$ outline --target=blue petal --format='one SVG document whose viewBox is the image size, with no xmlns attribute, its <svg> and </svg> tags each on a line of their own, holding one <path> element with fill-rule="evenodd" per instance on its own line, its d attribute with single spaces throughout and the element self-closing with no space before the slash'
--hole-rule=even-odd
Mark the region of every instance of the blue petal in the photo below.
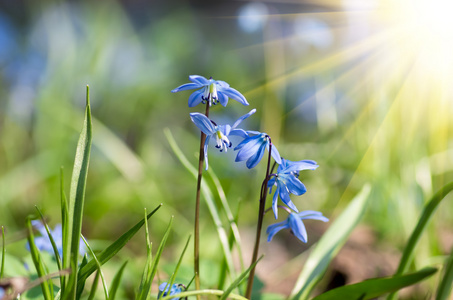
<svg viewBox="0 0 453 300">
<path fill-rule="evenodd" d="M 315 161 L 311 160 L 301 160 L 303 161 L 293 162 L 287 161 L 288 163 L 286 168 L 284 168 L 284 172 L 287 173 L 304 170 L 314 170 L 319 167 Z"/>
<path fill-rule="evenodd" d="M 310 219 L 317 220 L 325 222 L 328 222 L 329 220 L 329 219 L 323 216 L 321 212 L 313 211 L 303 211 L 297 214 L 301 219 Z"/>
<path fill-rule="evenodd" d="M 285 185 L 279 181 L 277 183 L 280 190 L 279 194 L 281 199 L 283 203 L 296 212 L 298 212 L 298 210 L 297 208 L 291 200 L 288 192 Z"/>
<path fill-rule="evenodd" d="M 287 228 L 289 228 L 288 221 L 289 220 L 285 220 L 285 221 L 270 225 L 267 229 L 266 232 L 268 234 L 268 238 L 267 241 L 270 242 L 275 234 L 279 232 L 281 230 Z"/>
<path fill-rule="evenodd" d="M 281 164 L 282 163 L 280 154 L 279 153 L 275 145 L 272 145 L 271 152 L 272 156 L 277 163 L 277 164 Z"/>
<path fill-rule="evenodd" d="M 211 136 L 212 135 L 207 135 L 204 146 L 204 158 L 206 166 L 205 170 L 208 170 L 208 147 Z"/>
<path fill-rule="evenodd" d="M 299 218 L 297 214 L 293 213 L 291 213 L 288 219 L 289 223 L 289 226 L 296 237 L 306 244 L 307 241 L 307 234 L 306 229 L 301 219 Z"/>
<path fill-rule="evenodd" d="M 216 83 L 219 87 L 224 88 L 228 88 L 230 86 L 227 82 L 219 80 L 217 80 Z"/>
<path fill-rule="evenodd" d="M 233 135 L 243 137 L 241 138 L 245 138 L 244 139 L 249 137 L 247 133 L 242 129 L 234 129 L 230 131 L 229 135 Z"/>
<path fill-rule="evenodd" d="M 226 107 L 228 102 L 228 98 L 225 94 L 221 93 L 217 93 L 219 102 L 223 107 Z"/>
<path fill-rule="evenodd" d="M 188 84 L 184 84 L 172 90 L 171 92 L 174 93 L 186 90 L 196 89 L 202 87 L 202 85 L 195 83 L 186 83 Z"/>
<path fill-rule="evenodd" d="M 209 84 L 209 82 L 205 77 L 198 75 L 190 75 L 189 77 L 190 81 L 194 82 L 195 83 L 201 85 L 199 86 L 204 86 Z"/>
<path fill-rule="evenodd" d="M 272 207 L 274 214 L 275 219 L 278 219 L 278 206 L 277 208 L 278 202 L 278 194 L 280 193 L 279 188 L 278 184 L 275 192 L 273 196 Z"/>
<path fill-rule="evenodd" d="M 286 185 L 288 189 L 289 192 L 295 195 L 299 195 L 298 196 L 303 194 L 307 192 L 306 188 L 302 182 L 294 176 L 292 175 L 286 175 L 285 177 L 284 175 Z"/>
<path fill-rule="evenodd" d="M 232 126 L 232 128 L 236 128 L 241 122 L 252 115 L 256 112 L 256 109 L 252 109 L 250 112 L 242 116 L 238 119 L 236 121 Z"/>
<path fill-rule="evenodd" d="M 193 107 L 199 104 L 202 100 L 203 90 L 198 90 L 200 91 L 196 91 L 190 95 L 188 102 L 188 105 L 189 107 Z"/>
<path fill-rule="evenodd" d="M 221 87 L 218 92 L 221 93 L 223 93 L 230 98 L 231 98 L 246 106 L 249 105 L 249 104 L 246 99 L 241 93 L 234 89 L 230 87 L 225 87 L 227 88 Z"/>
<path fill-rule="evenodd" d="M 215 133 L 215 127 L 212 123 L 204 114 L 198 113 L 190 113 L 190 117 L 192 121 L 201 131 L 207 135 L 211 135 Z"/>
<path fill-rule="evenodd" d="M 239 148 L 239 151 L 236 158 L 236 162 L 246 160 L 256 152 L 262 143 L 261 138 L 259 135 L 257 136 L 249 137 L 242 141 L 239 145 L 234 148 L 234 150 L 238 150 Z"/>
<path fill-rule="evenodd" d="M 247 160 L 246 165 L 249 169 L 253 168 L 254 167 L 259 163 L 263 156 L 265 149 L 265 144 L 261 144 L 259 147 L 258 151 Z M 242 150 L 244 150 L 243 148 Z"/>
</svg>

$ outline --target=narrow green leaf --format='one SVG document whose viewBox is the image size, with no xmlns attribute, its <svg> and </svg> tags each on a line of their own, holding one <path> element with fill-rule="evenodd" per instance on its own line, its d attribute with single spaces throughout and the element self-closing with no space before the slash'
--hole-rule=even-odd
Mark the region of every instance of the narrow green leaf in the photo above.
<svg viewBox="0 0 453 300">
<path fill-rule="evenodd" d="M 88 297 L 88 300 L 93 300 L 95 296 L 99 280 L 100 274 L 100 273 L 101 272 L 97 271 L 94 278 L 90 293 Z"/>
<path fill-rule="evenodd" d="M 66 299 L 74 299 L 76 295 L 76 291 L 78 275 L 78 261 L 79 247 L 82 225 L 83 211 L 85 196 L 86 181 L 88 172 L 90 154 L 92 139 L 92 133 L 91 114 L 89 94 L 89 88 L 87 85 L 86 98 L 86 106 L 85 119 L 79 139 L 75 159 L 71 182 L 69 202 L 68 205 L 68 220 L 65 232 L 66 236 L 65 240 L 67 244 L 65 246 L 66 251 L 63 255 L 63 264 L 64 268 L 71 267 L 72 271 L 69 277 L 63 298 Z"/>
<path fill-rule="evenodd" d="M 219 238 L 225 258 L 227 262 L 228 268 L 230 275 L 234 278 L 236 277 L 235 272 L 233 260 L 231 253 L 229 249 L 228 236 L 222 224 L 218 211 L 214 202 L 211 190 L 204 180 L 201 183 L 201 190 L 202 192 L 210 213 L 213 219 Z M 192 166 L 180 149 L 177 144 L 168 128 L 165 128 L 164 132 L 172 150 L 183 165 L 194 177 L 196 179 L 198 175 L 196 168 Z"/>
<path fill-rule="evenodd" d="M 290 299 L 307 299 L 315 285 L 319 282 L 326 270 L 329 264 L 341 248 L 354 228 L 359 222 L 365 211 L 368 197 L 371 189 L 367 183 L 362 189 L 358 195 L 354 198 L 342 214 L 332 223 L 327 231 L 323 235 L 309 256 L 301 273 L 291 293 Z"/>
<path fill-rule="evenodd" d="M 372 299 L 382 295 L 414 284 L 421 281 L 434 274 L 438 270 L 434 268 L 426 268 L 412 274 L 392 276 L 394 277 L 369 279 L 356 284 L 343 286 L 329 291 L 314 298 L 313 300 L 327 300 L 350 299 Z"/>
<path fill-rule="evenodd" d="M 172 276 L 171 275 L 169 286 L 173 286 L 177 273 L 182 262 L 182 260 L 187 249 L 191 238 L 191 236 L 189 236 L 184 248 L 181 254 L 179 259 Z"/>
<path fill-rule="evenodd" d="M 400 275 L 404 273 L 407 269 L 409 265 L 413 258 L 415 248 L 422 234 L 426 228 L 427 224 L 431 218 L 437 208 L 439 204 L 445 197 L 449 193 L 453 190 L 453 182 L 451 182 L 441 188 L 430 200 L 425 206 L 423 210 L 422 214 L 417 224 L 408 241 L 404 250 L 397 270 L 394 275 Z M 392 294 L 388 296 L 388 300 L 395 299 L 396 294 Z"/>
<path fill-rule="evenodd" d="M 145 222 L 145 219 L 143 219 L 130 229 L 130 230 L 125 233 L 107 248 L 97 255 L 100 264 L 102 265 L 109 260 L 119 251 L 123 248 L 126 244 L 138 231 L 142 227 Z M 86 265 L 80 268 L 78 281 L 82 283 L 77 288 L 78 292 L 81 292 L 81 289 L 83 289 L 83 284 L 88 277 L 97 269 L 97 263 L 92 258 Z M 148 214 L 146 219 L 148 219 L 160 208 L 162 204 L 159 204 L 152 212 Z"/>
<path fill-rule="evenodd" d="M 69 245 L 67 238 L 68 238 L 68 232 L 67 234 L 68 224 L 68 206 L 66 196 L 64 190 L 64 177 L 63 166 L 60 169 L 60 201 L 61 213 L 62 235 L 62 254 L 70 252 Z M 64 296 L 64 292 L 66 285 L 66 277 L 61 275 L 60 280 L 60 289 L 59 294 Z M 60 262 L 61 264 L 61 257 Z"/>
<path fill-rule="evenodd" d="M 108 287 L 107 286 L 104 275 L 101 268 L 101 265 L 98 260 L 97 257 L 87 241 L 82 234 L 81 237 L 87 248 L 90 254 L 93 258 L 93 259 L 96 263 L 97 269 L 100 274 L 101 281 L 103 286 L 105 297 L 105 299 L 109 299 Z"/>
<path fill-rule="evenodd" d="M 38 207 L 36 205 L 35 207 L 37 211 L 40 216 L 42 222 L 44 226 L 50 241 L 53 249 L 59 271 L 63 270 L 62 269 L 61 260 L 58 250 L 57 246 L 48 226 L 42 213 Z"/>
<path fill-rule="evenodd" d="M 123 272 L 127 264 L 127 261 L 125 261 L 119 270 L 115 275 L 112 281 L 111 286 L 109 293 L 110 297 L 109 296 L 109 300 L 114 300 L 120 283 Z"/>
<path fill-rule="evenodd" d="M 226 300 L 233 290 L 241 284 L 241 283 L 247 276 L 250 272 L 263 257 L 263 255 L 255 262 L 234 281 L 225 291 L 223 295 L 221 296 L 220 300 Z"/>
<path fill-rule="evenodd" d="M 147 299 L 151 290 L 151 286 L 155 275 L 156 274 L 158 265 L 165 245 L 168 238 L 173 221 L 174 217 L 172 216 L 168 226 L 160 244 L 159 245 L 156 255 L 154 257 L 152 265 L 151 270 L 149 273 L 148 278 L 146 278 L 143 288 L 141 289 L 141 293 L 138 298 L 139 299 L 143 299 L 143 300 Z"/>
<path fill-rule="evenodd" d="M 186 297 L 200 295 L 207 295 L 222 296 L 225 292 L 220 290 L 206 289 L 203 290 L 187 291 L 173 295 L 169 295 L 164 297 L 158 300 L 167 300 L 176 298 L 183 299 Z M 249 300 L 248 299 L 242 296 L 236 294 L 230 293 L 229 295 L 229 299 L 245 300 Z"/>
<path fill-rule="evenodd" d="M 38 277 L 46 277 L 45 267 L 41 259 L 39 251 L 36 246 L 34 240 L 34 236 L 30 218 L 27 218 L 26 223 L 29 233 L 27 237 L 30 249 L 30 251 L 35 268 L 37 272 Z M 41 288 L 43 293 L 44 299 L 48 300 L 53 299 L 53 297 L 48 281 L 43 281 L 41 284 Z M 50 284 L 52 284 L 51 280 Z"/>
<path fill-rule="evenodd" d="M 6 251 L 5 234 L 4 228 L 2 225 L 2 257 L 0 271 L 0 279 L 3 278 L 4 271 L 5 259 Z"/>
<path fill-rule="evenodd" d="M 147 298 L 145 297 L 147 296 L 143 295 L 145 293 L 144 289 L 147 281 L 147 279 L 150 275 L 152 267 L 152 245 L 149 238 L 149 232 L 147 219 L 145 218 L 145 235 L 147 250 L 147 257 L 144 270 L 142 276 L 141 281 L 139 287 L 138 294 L 139 296 L 135 298 L 143 297 Z M 146 217 L 146 207 L 145 209 L 145 215 Z"/>
<path fill-rule="evenodd" d="M 445 265 L 442 278 L 437 290 L 436 300 L 444 300 L 451 299 L 450 296 L 452 288 L 453 276 L 453 248 L 450 254 L 450 255 L 447 259 Z"/>
</svg>

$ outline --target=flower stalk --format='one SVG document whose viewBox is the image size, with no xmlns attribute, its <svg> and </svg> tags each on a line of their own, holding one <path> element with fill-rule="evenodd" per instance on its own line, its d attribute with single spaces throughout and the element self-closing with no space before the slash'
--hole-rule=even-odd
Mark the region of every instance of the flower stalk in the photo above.
<svg viewBox="0 0 453 300">
<path fill-rule="evenodd" d="M 199 245 L 200 235 L 199 226 L 200 204 L 201 184 L 203 171 L 204 157 L 205 157 L 204 150 L 204 146 L 206 139 L 206 134 L 201 131 L 200 145 L 199 154 L 199 161 L 198 172 L 197 185 L 195 207 L 194 235 L 194 263 L 195 285 L 197 290 L 200 290 L 199 261 Z M 205 116 L 208 117 L 209 115 L 210 102 L 208 100 L 206 104 Z M 199 295 L 197 295 L 197 299 L 201 299 Z"/>
<path fill-rule="evenodd" d="M 259 204 L 259 209 L 257 227 L 255 242 L 251 265 L 255 264 L 255 265 L 250 271 L 248 279 L 246 292 L 245 296 L 247 299 L 251 299 L 255 270 L 256 266 L 255 262 L 258 260 L 259 247 L 262 228 L 265 212 L 265 207 L 267 195 L 267 187 L 271 170 L 270 170 L 272 151 L 272 143 L 269 136 L 269 146 L 267 166 L 265 178 L 262 184 L 261 188 Z"/>
</svg>

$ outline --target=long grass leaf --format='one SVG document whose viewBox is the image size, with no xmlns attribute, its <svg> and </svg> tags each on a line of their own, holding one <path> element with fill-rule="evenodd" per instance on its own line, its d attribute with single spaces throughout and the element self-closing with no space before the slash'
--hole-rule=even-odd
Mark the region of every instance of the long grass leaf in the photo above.
<svg viewBox="0 0 453 300">
<path fill-rule="evenodd" d="M 28 240 L 30 251 L 35 268 L 37 272 L 38 277 L 46 277 L 45 267 L 41 259 L 39 251 L 36 246 L 34 240 L 34 236 L 30 218 L 27 218 L 26 225 L 27 223 L 28 233 L 29 233 L 27 238 Z M 41 283 L 41 287 L 44 299 L 48 300 L 53 299 L 53 296 L 48 281 L 44 281 Z"/>
<path fill-rule="evenodd" d="M 204 180 L 201 183 L 201 189 L 209 211 L 214 221 L 219 238 L 225 258 L 227 262 L 229 272 L 232 277 L 236 277 L 234 267 L 233 259 L 231 253 L 229 249 L 228 237 L 224 228 L 221 221 L 218 211 L 214 202 L 211 190 Z M 172 149 L 176 156 L 187 170 L 197 179 L 198 174 L 196 168 L 192 165 L 190 163 L 180 149 L 177 144 L 168 128 L 165 128 L 164 132 L 169 143 Z"/>
<path fill-rule="evenodd" d="M 189 236 L 186 243 L 184 248 L 181 254 L 174 271 L 172 276 L 171 276 L 169 285 L 170 287 L 173 286 L 177 273 L 182 262 L 182 260 L 187 249 L 191 238 L 191 236 Z"/>
<path fill-rule="evenodd" d="M 99 262 L 102 265 L 109 260 L 119 251 L 123 248 L 126 244 L 138 231 L 144 224 L 145 220 L 143 219 L 140 221 L 104 250 L 97 255 Z M 83 288 L 83 282 L 97 269 L 97 264 L 92 258 L 86 265 L 80 268 L 78 281 L 82 283 L 77 288 L 79 293 Z M 162 204 L 161 204 L 152 211 L 152 212 L 147 215 L 146 219 L 148 219 L 160 208 Z"/>
<path fill-rule="evenodd" d="M 335 289 L 333 289 L 316 297 L 312 300 L 326 300 L 349 299 L 363 299 L 363 300 L 376 298 L 382 295 L 414 284 L 421 281 L 434 274 L 438 270 L 434 268 L 426 268 L 412 274 L 392 276 L 394 277 L 369 279 L 355 284 L 343 286 Z"/>
<path fill-rule="evenodd" d="M 68 205 L 66 195 L 64 191 L 64 177 L 63 166 L 60 169 L 60 200 L 61 214 L 62 236 L 62 254 L 70 252 L 70 248 L 68 251 L 69 244 L 67 240 L 68 236 L 67 230 L 68 228 Z M 60 280 L 60 291 L 58 292 L 63 296 L 66 285 L 66 277 L 61 275 Z"/>
<path fill-rule="evenodd" d="M 58 269 L 60 272 L 62 269 L 61 260 L 60 255 L 58 251 L 58 248 L 52 235 L 49 228 L 47 223 L 42 213 L 38 207 L 36 205 L 35 207 L 41 219 L 43 225 L 47 233 L 47 235 L 51 243 L 52 248 L 54 252 Z"/>
<path fill-rule="evenodd" d="M 91 287 L 90 293 L 88 297 L 88 300 L 93 300 L 95 296 L 99 280 L 100 274 L 100 273 L 101 272 L 97 271 L 94 278 L 93 283 Z"/>
<path fill-rule="evenodd" d="M 109 300 L 114 300 L 116 296 L 117 291 L 120 284 L 121 278 L 123 274 L 123 272 L 127 264 L 127 261 L 123 263 L 123 264 L 116 274 L 115 275 L 112 281 L 111 286 L 109 293 Z"/>
<path fill-rule="evenodd" d="M 86 181 L 88 172 L 90 154 L 91 150 L 92 136 L 91 111 L 89 93 L 89 88 L 87 85 L 86 98 L 86 108 L 84 124 L 78 142 L 71 181 L 70 194 L 68 206 L 68 225 L 65 232 L 66 236 L 65 240 L 66 242 L 63 264 L 64 268 L 71 266 L 72 270 L 65 291 L 64 299 L 74 299 L 76 295 L 76 291 L 78 274 L 78 260 L 79 248 L 82 225 L 83 211 L 85 196 Z"/>
<path fill-rule="evenodd" d="M 135 298 L 143 297 L 144 289 L 147 279 L 150 275 L 150 274 L 152 267 L 152 245 L 150 241 L 149 234 L 148 223 L 146 217 L 146 207 L 145 209 L 145 235 L 147 251 L 147 258 L 145 263 L 145 267 L 142 276 L 138 292 L 138 296 Z"/>
<path fill-rule="evenodd" d="M 143 300 L 147 299 L 151 290 L 151 286 L 155 275 L 156 274 L 158 265 L 165 245 L 168 238 L 173 221 L 173 216 L 172 216 L 168 226 L 159 246 L 155 256 L 154 257 L 151 269 L 142 289 L 141 288 L 141 293 L 138 298 L 139 299 L 143 299 Z"/>
<path fill-rule="evenodd" d="M 5 234 L 4 228 L 2 225 L 1 229 L 2 233 L 2 257 L 0 269 L 0 279 L 3 278 L 4 271 L 5 259 L 6 251 Z"/>
<path fill-rule="evenodd" d="M 183 299 L 186 297 L 200 295 L 207 295 L 222 296 L 225 292 L 220 290 L 208 289 L 202 289 L 204 290 L 187 291 L 173 295 L 168 295 L 164 297 L 159 299 L 160 300 L 168 300 L 176 298 Z M 249 300 L 248 299 L 240 295 L 239 295 L 231 293 L 229 295 L 229 299 L 245 300 Z"/>
<path fill-rule="evenodd" d="M 87 248 L 90 254 L 93 258 L 93 259 L 96 263 L 103 287 L 105 296 L 105 299 L 109 299 L 108 287 L 107 286 L 103 272 L 102 273 L 101 265 L 94 252 L 87 241 L 82 234 L 81 237 Z"/>
<path fill-rule="evenodd" d="M 413 258 L 415 248 L 417 244 L 429 221 L 440 203 L 445 197 L 449 193 L 453 190 L 453 182 L 450 182 L 441 188 L 430 200 L 425 206 L 421 216 L 405 247 L 397 270 L 394 275 L 400 275 L 404 273 L 407 269 L 409 265 Z M 391 294 L 387 299 L 395 299 L 396 294 Z"/>
<path fill-rule="evenodd" d="M 241 283 L 247 276 L 250 272 L 263 257 L 263 255 L 256 261 L 234 281 L 225 291 L 225 293 L 221 296 L 220 300 L 225 300 L 229 298 L 227 298 L 236 287 L 238 287 Z"/>
<path fill-rule="evenodd" d="M 449 299 L 452 290 L 453 274 L 453 248 L 445 264 L 443 275 L 440 283 L 438 287 L 436 296 L 436 300 L 445 300 Z"/>
<path fill-rule="evenodd" d="M 313 288 L 320 280 L 324 274 L 329 264 L 341 248 L 354 228 L 359 222 L 365 211 L 368 197 L 371 189 L 367 183 L 362 189 L 359 194 L 355 197 L 340 216 L 332 223 L 327 231 L 323 235 L 309 256 L 302 271 L 299 276 L 293 289 L 290 297 L 293 299 L 307 299 Z"/>
</svg>

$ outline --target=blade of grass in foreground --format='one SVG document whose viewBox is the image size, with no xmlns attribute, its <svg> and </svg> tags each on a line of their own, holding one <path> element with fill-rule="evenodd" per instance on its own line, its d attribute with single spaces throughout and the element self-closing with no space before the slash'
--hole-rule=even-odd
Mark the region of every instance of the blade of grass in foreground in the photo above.
<svg viewBox="0 0 453 300">
<path fill-rule="evenodd" d="M 201 187 L 203 195 L 216 227 L 219 238 L 228 267 L 229 272 L 232 278 L 236 278 L 233 261 L 231 253 L 229 249 L 228 237 L 222 224 L 218 211 L 214 202 L 211 190 L 204 180 L 201 183 Z M 168 128 L 165 128 L 164 132 L 169 143 L 172 149 L 176 156 L 188 171 L 196 178 L 198 177 L 198 173 L 194 166 L 192 166 L 180 149 L 177 144 Z"/>
<path fill-rule="evenodd" d="M 309 256 L 301 273 L 290 295 L 290 299 L 307 299 L 315 285 L 320 281 L 326 270 L 329 264 L 341 248 L 354 228 L 359 222 L 365 211 L 368 197 L 371 189 L 367 183 L 362 189 L 359 194 L 355 197 L 340 216 L 332 223 L 327 231 L 323 235 Z"/>
<path fill-rule="evenodd" d="M 355 284 L 343 286 L 329 291 L 314 298 L 313 300 L 326 300 L 349 299 L 372 299 L 382 295 L 414 284 L 421 281 L 434 274 L 438 270 L 434 268 L 426 268 L 412 274 L 393 276 L 395 277 L 369 279 Z"/>
<path fill-rule="evenodd" d="M 448 256 L 447 261 L 446 261 L 442 278 L 437 290 L 436 300 L 446 300 L 448 299 L 452 289 L 453 275 L 453 248 L 449 257 Z"/>
<path fill-rule="evenodd" d="M 227 298 L 235 288 L 239 286 L 241 283 L 249 274 L 252 268 L 254 268 L 259 261 L 263 258 L 263 254 L 261 257 L 252 264 L 251 264 L 249 268 L 240 275 L 225 291 L 225 293 L 221 296 L 220 300 L 225 300 L 229 298 Z"/>
<path fill-rule="evenodd" d="M 86 98 L 86 107 L 85 118 L 81 133 L 78 142 L 71 181 L 70 194 L 68 206 L 68 220 L 63 233 L 65 237 L 64 240 L 66 243 L 63 247 L 64 252 L 63 257 L 63 268 L 71 267 L 72 271 L 67 282 L 64 293 L 63 299 L 75 299 L 78 275 L 78 265 L 79 247 L 82 225 L 83 211 L 85 196 L 86 181 L 88 172 L 90 154 L 92 139 L 92 133 L 91 114 L 89 92 L 89 88 L 87 85 Z"/>
<path fill-rule="evenodd" d="M 81 237 L 82 238 L 84 243 L 93 259 L 96 263 L 98 272 L 99 272 L 100 276 L 104 291 L 105 299 L 109 299 L 109 295 L 107 286 L 104 275 L 101 268 L 101 264 L 100 264 L 98 259 L 91 247 L 86 240 L 82 234 Z"/>
<path fill-rule="evenodd" d="M 157 271 L 158 264 L 163 251 L 163 249 L 165 245 L 168 238 L 173 221 L 173 217 L 172 217 L 165 233 L 159 246 L 156 254 L 153 260 L 153 262 L 150 270 L 142 288 L 141 289 L 138 299 L 146 300 L 148 297 L 151 290 L 151 286 L 155 275 Z"/>
<path fill-rule="evenodd" d="M 169 295 L 159 299 L 160 300 L 166 300 L 173 299 L 177 297 L 180 299 L 184 299 L 186 297 L 200 295 L 210 295 L 221 296 L 226 292 L 219 290 L 204 289 L 204 290 L 187 291 L 173 295 Z M 246 300 L 250 300 L 242 296 L 236 294 L 230 293 L 229 295 L 229 299 Z"/>
<path fill-rule="evenodd" d="M 135 298 L 141 297 L 145 297 L 143 295 L 144 291 L 143 290 L 147 279 L 150 275 L 151 270 L 152 266 L 152 243 L 150 242 L 148 224 L 148 223 L 145 217 L 145 233 L 145 234 L 147 254 L 147 258 L 145 263 L 145 267 L 143 272 L 141 281 L 139 286 L 138 295 L 140 295 Z M 146 217 L 146 207 L 145 209 L 145 215 Z"/>
<path fill-rule="evenodd" d="M 173 273 L 170 279 L 169 285 L 170 287 L 173 286 L 177 273 L 182 262 L 182 260 L 187 249 L 191 238 L 191 236 L 189 236 L 184 248 L 181 254 L 177 264 Z"/>
<path fill-rule="evenodd" d="M 404 250 L 397 270 L 395 275 L 400 275 L 404 273 L 408 268 L 409 264 L 412 260 L 414 254 L 414 250 L 422 234 L 426 228 L 428 222 L 431 218 L 439 204 L 445 197 L 449 193 L 453 190 L 453 182 L 451 182 L 441 188 L 430 200 L 425 206 L 423 210 L 422 214 L 417 224 L 408 241 Z M 394 294 L 389 295 L 388 300 L 395 299 L 395 292 Z"/>
<path fill-rule="evenodd" d="M 34 240 L 34 236 L 30 218 L 27 218 L 26 222 L 29 233 L 27 238 L 29 243 L 30 251 L 35 268 L 37 272 L 38 277 L 46 277 L 45 267 L 41 259 L 39 251 L 36 246 Z M 42 294 L 43 292 L 44 299 L 49 300 L 54 299 L 49 285 L 53 283 L 48 281 L 43 281 L 41 284 Z"/>
<path fill-rule="evenodd" d="M 99 262 L 102 265 L 109 260 L 119 251 L 123 248 L 126 244 L 138 231 L 142 227 L 145 222 L 144 218 L 143 220 L 139 221 L 135 226 L 125 233 L 107 248 L 97 255 Z M 81 293 L 81 289 L 83 289 L 83 285 L 86 279 L 97 269 L 97 264 L 92 258 L 87 264 L 80 268 L 78 281 L 81 283 L 77 286 L 77 291 Z M 162 204 L 161 204 L 152 211 L 152 212 L 148 214 L 146 219 L 148 219 L 160 208 Z"/>
<path fill-rule="evenodd" d="M 5 259 L 6 251 L 5 234 L 4 228 L 3 226 L 1 227 L 2 231 L 2 257 L 0 271 L 0 279 L 3 278 L 4 270 Z"/>
<path fill-rule="evenodd" d="M 109 296 L 108 300 L 114 300 L 116 296 L 123 272 L 128 262 L 129 261 L 125 261 L 119 270 L 115 275 L 112 281 L 111 286 L 109 293 L 110 296 Z"/>
</svg>

